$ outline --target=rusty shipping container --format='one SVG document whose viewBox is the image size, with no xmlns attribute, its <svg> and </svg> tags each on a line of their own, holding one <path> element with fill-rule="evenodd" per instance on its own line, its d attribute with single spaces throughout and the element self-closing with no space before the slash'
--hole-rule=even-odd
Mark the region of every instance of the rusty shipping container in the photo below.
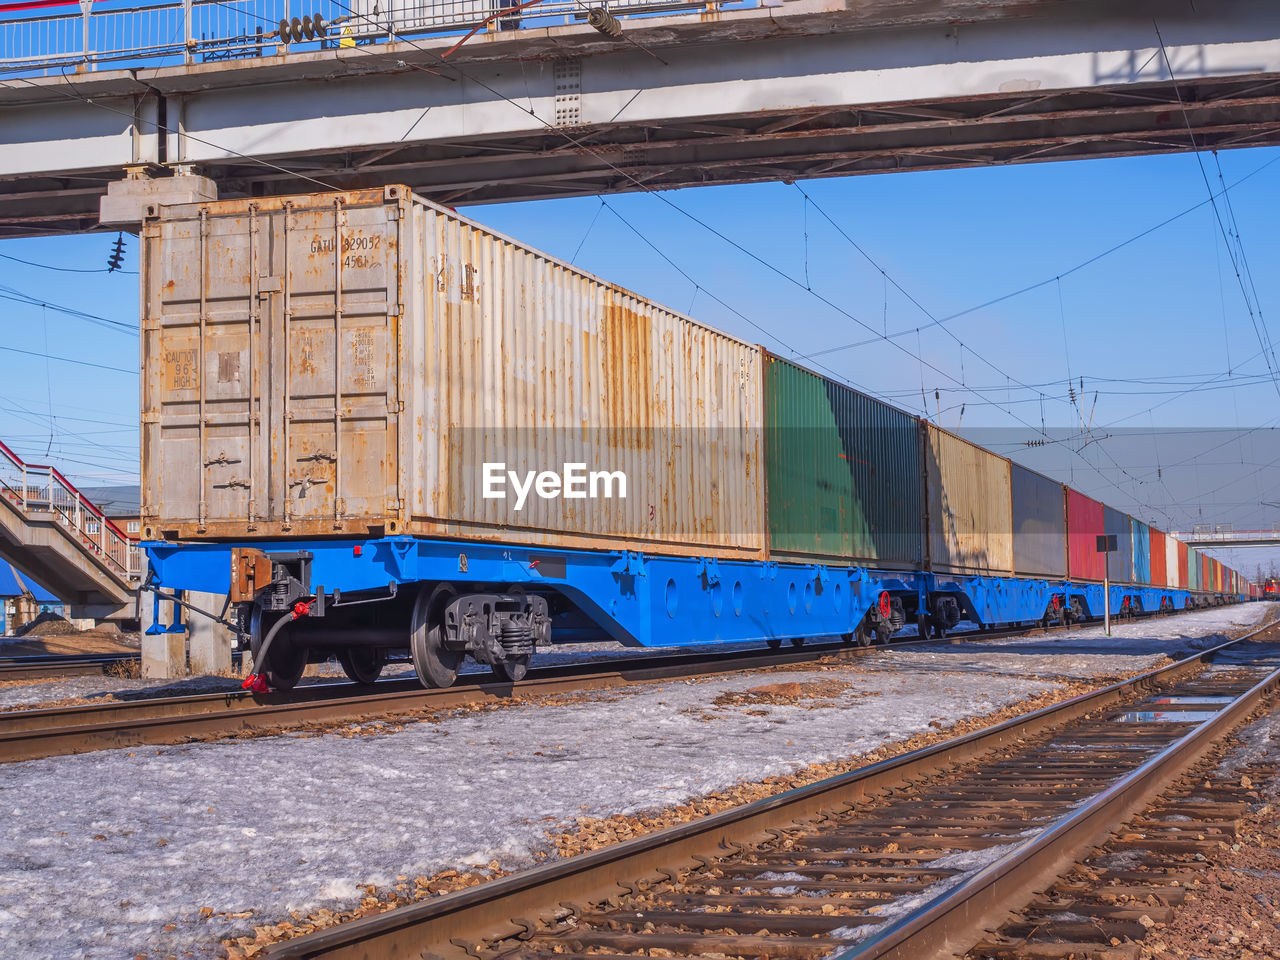
<svg viewBox="0 0 1280 960">
<path fill-rule="evenodd" d="M 1064 485 L 1015 463 L 1011 463 L 1011 487 L 1013 538 L 1013 563 L 1015 572 L 1020 575 L 1053 578 L 1065 578 L 1067 574 L 1067 542 Z"/>
<path fill-rule="evenodd" d="M 1177 550 L 1177 588 L 1184 590 L 1190 589 L 1189 556 L 1189 547 L 1183 542 L 1174 540 Z"/>
<path fill-rule="evenodd" d="M 1154 527 L 1149 527 L 1149 544 L 1148 548 L 1150 561 L 1150 585 L 1159 588 L 1168 587 L 1168 560 L 1167 537 L 1163 532 Z"/>
<path fill-rule="evenodd" d="M 1072 489 L 1067 487 L 1068 568 L 1070 578 L 1074 580 L 1102 582 L 1104 573 L 1104 555 L 1097 552 L 1096 538 L 1104 532 L 1104 508 L 1102 504 Z"/>
<path fill-rule="evenodd" d="M 922 420 L 921 425 L 921 447 L 926 486 L 926 544 L 930 569 L 940 572 L 965 573 L 1011 573 L 1013 568 L 1013 536 L 1010 461 Z"/>
<path fill-rule="evenodd" d="M 142 510 L 145 537 L 193 539 L 408 534 L 596 548 L 641 544 L 656 552 L 759 558 L 765 556 L 761 351 L 392 186 L 369 190 L 164 207 L 142 227 Z M 557 474 L 521 503 L 516 492 L 531 470 Z M 600 476 L 580 480 L 575 463 Z"/>
</svg>

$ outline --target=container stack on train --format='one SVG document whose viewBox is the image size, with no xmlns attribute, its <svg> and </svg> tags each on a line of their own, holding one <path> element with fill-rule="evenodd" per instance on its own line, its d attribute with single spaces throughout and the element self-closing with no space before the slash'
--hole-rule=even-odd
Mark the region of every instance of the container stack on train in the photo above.
<svg viewBox="0 0 1280 960">
<path fill-rule="evenodd" d="M 839 633 L 862 642 L 887 638 L 908 624 L 939 634 L 964 619 L 983 624 L 1081 619 L 1101 614 L 1106 580 L 1112 610 L 1120 615 L 1236 599 L 1223 568 L 1156 529 L 929 423 L 752 345 L 724 335 L 396 188 L 164 207 L 142 228 L 143 525 L 156 584 L 229 595 L 256 649 L 281 624 L 264 666 L 271 683 L 287 687 L 308 659 L 360 649 L 360 676 L 376 676 L 382 662 L 409 650 L 423 677 L 447 683 L 465 655 L 517 677 L 534 644 L 588 630 L 645 645 L 762 639 L 773 643 Z M 488 497 L 483 464 L 497 462 L 517 472 L 585 466 L 627 474 L 625 497 Z M 1116 536 L 1116 553 L 1096 552 L 1102 534 Z"/>
</svg>

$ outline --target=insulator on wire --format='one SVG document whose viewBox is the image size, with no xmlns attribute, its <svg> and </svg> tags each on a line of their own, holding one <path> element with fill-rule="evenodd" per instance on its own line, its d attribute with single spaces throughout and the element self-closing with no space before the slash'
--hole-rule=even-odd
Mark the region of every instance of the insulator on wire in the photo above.
<svg viewBox="0 0 1280 960">
<path fill-rule="evenodd" d="M 281 43 L 285 44 L 326 37 L 328 30 L 323 17 L 319 12 L 311 15 L 280 20 L 277 27 L 277 34 Z"/>
<path fill-rule="evenodd" d="M 589 25 L 601 33 L 612 38 L 619 38 L 622 33 L 622 26 L 618 18 L 602 7 L 593 7 L 589 9 L 587 18 Z"/>
<path fill-rule="evenodd" d="M 124 247 L 123 235 L 119 233 L 114 243 L 113 249 L 109 257 L 107 267 L 108 272 L 115 272 L 123 267 Z"/>
</svg>

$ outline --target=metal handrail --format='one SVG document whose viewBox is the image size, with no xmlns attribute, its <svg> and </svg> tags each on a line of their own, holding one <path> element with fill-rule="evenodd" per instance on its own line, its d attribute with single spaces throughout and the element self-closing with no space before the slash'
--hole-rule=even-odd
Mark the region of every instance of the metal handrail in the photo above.
<svg viewBox="0 0 1280 960">
<path fill-rule="evenodd" d="M 91 501 L 82 494 L 57 468 L 50 465 L 27 463 L 6 445 L 0 441 L 0 489 L 5 497 L 25 514 L 50 514 L 63 526 L 74 532 L 74 538 L 83 550 L 101 559 L 108 568 L 124 579 L 137 579 L 143 568 L 143 555 L 135 540 L 128 537 Z"/>
<path fill-rule="evenodd" d="M 39 0 L 41 13 L 5 17 L 6 5 L 15 13 L 30 5 L 0 2 L 0 71 L 10 74 L 57 74 L 68 69 L 95 70 L 103 66 L 127 67 L 168 65 L 277 55 L 288 51 L 361 46 L 415 35 L 460 33 L 477 28 L 493 32 L 585 22 L 589 8 L 599 6 L 626 18 L 685 10 L 695 11 L 749 8 L 781 0 L 547 0 L 507 14 L 515 0 L 179 0 L 107 9 L 91 0 Z M 321 16 L 325 35 L 284 43 L 279 38 L 279 24 Z M 59 7 L 79 8 L 71 12 L 44 12 Z"/>
</svg>

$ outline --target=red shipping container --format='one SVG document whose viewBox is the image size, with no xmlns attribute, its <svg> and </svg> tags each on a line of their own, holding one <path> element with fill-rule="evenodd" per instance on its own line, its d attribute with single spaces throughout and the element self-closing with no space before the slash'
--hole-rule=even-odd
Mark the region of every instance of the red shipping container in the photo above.
<svg viewBox="0 0 1280 960">
<path fill-rule="evenodd" d="M 1150 583 L 1157 588 L 1164 588 L 1167 583 L 1167 570 L 1166 539 L 1165 534 L 1153 527 L 1149 527 L 1150 577 Z"/>
<path fill-rule="evenodd" d="M 1071 580 L 1094 581 L 1103 581 L 1105 569 L 1105 556 L 1097 551 L 1097 536 L 1104 534 L 1104 509 L 1102 504 L 1067 487 L 1068 575 Z"/>
<path fill-rule="evenodd" d="M 1179 589 L 1184 590 L 1188 589 L 1189 566 L 1188 557 L 1188 547 L 1184 542 L 1178 541 L 1178 579 L 1177 584 Z"/>
</svg>

